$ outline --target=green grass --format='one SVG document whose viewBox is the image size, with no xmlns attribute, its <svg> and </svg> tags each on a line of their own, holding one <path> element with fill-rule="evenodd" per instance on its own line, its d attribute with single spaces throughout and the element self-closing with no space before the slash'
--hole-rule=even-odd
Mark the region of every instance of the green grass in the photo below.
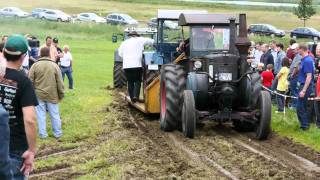
<svg viewBox="0 0 320 180">
<path fill-rule="evenodd" d="M 100 15 L 104 16 L 112 12 L 121 12 L 130 14 L 133 17 L 144 22 L 157 15 L 157 9 L 204 9 L 212 13 L 247 13 L 248 17 L 248 24 L 255 23 L 267 23 L 275 25 L 275 26 L 283 29 L 290 30 L 298 26 L 303 26 L 303 21 L 299 20 L 292 12 L 292 9 L 257 7 L 230 6 L 208 3 L 195 3 L 170 1 L 166 0 L 165 1 L 153 0 L 137 0 L 133 1 L 129 0 L 120 0 L 116 1 L 102 0 L 87 0 L 80 3 L 76 0 L 70 0 L 66 1 L 60 0 L 56 0 L 54 4 L 50 1 L 34 0 L 14 0 L 10 1 L 0 1 L 0 7 L 9 6 L 17 6 L 30 12 L 34 7 L 43 7 L 61 9 L 71 14 L 75 14 L 88 11 L 95 12 Z M 320 16 L 317 14 L 307 21 L 307 26 L 311 26 L 317 29 L 320 29 L 320 23 L 319 25 Z"/>
<path fill-rule="evenodd" d="M 38 36 L 42 40 L 48 35 L 60 38 L 60 46 L 66 44 L 70 45 L 74 60 L 74 71 L 75 91 L 66 91 L 66 96 L 61 105 L 61 113 L 63 124 L 64 136 L 58 141 L 52 137 L 45 140 L 39 140 L 39 147 L 57 147 L 68 148 L 81 147 L 96 141 L 96 136 L 101 133 L 110 131 L 110 127 L 104 125 L 106 117 L 111 118 L 117 121 L 113 115 L 109 113 L 101 112 L 101 109 L 112 102 L 112 97 L 104 87 L 112 85 L 112 79 L 113 57 L 114 49 L 120 44 L 111 44 L 111 37 L 113 33 L 120 32 L 121 28 L 106 25 L 84 24 L 72 24 L 36 21 L 37 20 L 26 20 L 0 19 L 0 30 L 1 34 L 26 33 Z M 137 4 L 128 2 L 89 0 L 81 2 L 74 0 L 65 1 L 58 0 L 53 3 L 50 1 L 35 0 L 0 1 L 0 6 L 18 6 L 30 10 L 35 7 L 42 7 L 59 8 L 71 13 L 77 13 L 87 11 L 92 11 L 100 13 L 103 15 L 112 12 L 126 12 L 142 20 L 146 20 L 156 15 L 156 10 L 160 8 L 169 9 L 186 9 L 186 6 L 181 4 L 151 4 L 144 2 Z M 109 156 L 126 151 L 130 148 L 130 144 L 135 142 L 119 141 L 110 141 L 99 144 L 97 148 L 90 149 L 86 152 L 88 157 L 80 157 L 76 155 L 62 157 L 53 157 L 48 160 L 39 160 L 36 165 L 37 169 L 45 167 L 53 167 L 58 164 L 65 163 L 71 163 L 73 170 L 83 171 L 87 174 L 80 179 L 101 179 L 101 177 L 110 177 L 110 179 L 120 179 L 122 172 L 121 166 L 117 164 L 112 164 L 106 160 Z M 230 12 L 235 13 L 245 11 L 248 15 L 248 19 L 249 23 L 257 23 L 261 22 L 270 23 L 282 28 L 288 29 L 299 26 L 300 21 L 295 18 L 290 12 L 282 11 L 276 11 L 252 10 L 227 7 L 221 7 L 212 5 L 208 6 L 188 4 L 188 9 L 206 9 L 210 12 Z M 280 134 L 293 138 L 293 140 L 310 146 L 320 151 L 320 130 L 313 128 L 307 132 L 301 132 L 298 128 L 298 122 L 293 112 L 289 112 L 285 118 L 277 114 L 273 114 L 272 125 L 274 130 Z M 315 27 L 320 29 L 320 16 L 315 16 L 310 21 Z M 254 36 L 250 38 L 255 41 L 260 41 L 269 42 L 271 38 Z M 277 38 L 276 40 L 288 44 L 289 38 Z M 49 135 L 53 136 L 50 129 Z"/>
<path fill-rule="evenodd" d="M 307 146 L 309 146 L 317 150 L 318 151 L 320 151 L 320 141 L 319 143 L 320 135 L 320 129 L 318 128 L 317 128 L 313 123 L 311 127 L 308 131 L 304 131 L 300 130 L 300 126 L 297 117 L 296 112 L 292 110 L 288 109 L 286 109 L 286 114 L 278 114 L 274 113 L 276 109 L 277 108 L 274 108 L 272 114 L 272 126 L 273 130 L 281 135 L 286 136 L 291 138 L 296 142 L 298 142 Z"/>
</svg>

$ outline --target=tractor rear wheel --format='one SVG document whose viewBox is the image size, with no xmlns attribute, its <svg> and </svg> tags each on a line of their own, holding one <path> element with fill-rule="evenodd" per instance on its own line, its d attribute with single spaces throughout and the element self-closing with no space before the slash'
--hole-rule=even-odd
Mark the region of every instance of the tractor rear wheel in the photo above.
<svg viewBox="0 0 320 180">
<path fill-rule="evenodd" d="M 185 137 L 192 138 L 194 137 L 194 135 L 196 128 L 196 122 L 197 116 L 196 118 L 195 102 L 193 92 L 190 90 L 185 90 L 183 94 L 183 98 L 182 115 L 182 130 Z"/>
<path fill-rule="evenodd" d="M 267 139 L 271 131 L 271 100 L 270 93 L 269 93 L 265 91 L 261 91 L 258 100 L 258 107 L 260 111 L 259 117 L 259 121 L 256 128 L 256 138 L 260 140 L 264 140 Z"/>
<path fill-rule="evenodd" d="M 113 77 L 114 88 L 121 88 L 125 86 L 126 86 L 126 78 L 124 72 L 122 68 L 122 62 L 114 62 Z"/>
<path fill-rule="evenodd" d="M 160 83 L 160 126 L 162 130 L 167 131 L 172 131 L 176 129 L 178 124 L 177 120 L 179 107 L 178 106 L 178 102 L 177 86 L 176 73 L 176 69 L 175 65 L 171 64 L 167 64 L 162 66 L 161 72 Z"/>
</svg>

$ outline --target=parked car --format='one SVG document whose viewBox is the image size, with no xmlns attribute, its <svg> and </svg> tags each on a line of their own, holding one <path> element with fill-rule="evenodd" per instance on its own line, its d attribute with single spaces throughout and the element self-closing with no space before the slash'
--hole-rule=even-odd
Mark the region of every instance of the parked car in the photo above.
<svg viewBox="0 0 320 180">
<path fill-rule="evenodd" d="M 19 8 L 15 7 L 6 7 L 0 10 L 0 15 L 8 17 L 28 17 L 30 14 L 24 11 Z"/>
<path fill-rule="evenodd" d="M 148 23 L 147 22 L 148 27 L 153 28 L 157 28 L 158 23 L 157 22 L 157 18 L 151 18 Z"/>
<path fill-rule="evenodd" d="M 165 29 L 178 29 L 178 23 L 170 20 L 165 20 L 167 21 L 164 21 L 163 25 Z M 156 28 L 158 24 L 157 22 L 157 18 L 151 18 L 148 23 L 148 27 L 152 28 Z"/>
<path fill-rule="evenodd" d="M 280 37 L 284 37 L 285 35 L 285 34 L 284 30 L 277 29 L 277 28 L 269 24 L 253 24 L 249 26 L 248 33 L 251 33 L 261 35 L 268 35 L 266 36 L 274 35 Z"/>
<path fill-rule="evenodd" d="M 106 17 L 106 19 L 108 24 L 117 25 L 129 25 L 136 26 L 138 25 L 138 21 L 134 19 L 130 16 L 126 14 L 114 13 L 110 14 Z"/>
<path fill-rule="evenodd" d="M 36 18 L 40 18 L 40 14 L 48 10 L 49 9 L 41 8 L 36 8 L 34 9 L 33 9 L 31 14 L 32 16 L 32 17 Z"/>
<path fill-rule="evenodd" d="M 102 17 L 101 17 L 94 13 L 82 13 L 77 16 L 77 20 L 87 22 L 102 23 L 106 23 L 106 19 L 105 19 Z"/>
<path fill-rule="evenodd" d="M 298 28 L 297 28 L 291 31 L 290 36 L 290 37 L 294 38 L 292 37 L 299 38 L 312 38 L 312 39 L 316 37 L 316 38 L 320 38 L 320 31 L 319 33 L 316 29 L 307 27 L 300 27 Z"/>
<path fill-rule="evenodd" d="M 61 22 L 70 22 L 72 18 L 71 16 L 59 10 L 47 10 L 47 11 L 40 13 L 40 15 L 41 19 L 45 20 L 49 20 Z"/>
</svg>

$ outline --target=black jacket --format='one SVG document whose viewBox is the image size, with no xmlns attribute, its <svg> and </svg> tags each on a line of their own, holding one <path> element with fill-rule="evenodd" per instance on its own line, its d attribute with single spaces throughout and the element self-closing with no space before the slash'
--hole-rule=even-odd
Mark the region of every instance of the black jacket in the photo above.
<svg viewBox="0 0 320 180">
<path fill-rule="evenodd" d="M 270 64 L 274 65 L 274 59 L 271 53 L 271 50 L 269 50 L 261 56 L 260 62 L 264 64 L 264 69 L 266 69 L 268 64 Z"/>
</svg>

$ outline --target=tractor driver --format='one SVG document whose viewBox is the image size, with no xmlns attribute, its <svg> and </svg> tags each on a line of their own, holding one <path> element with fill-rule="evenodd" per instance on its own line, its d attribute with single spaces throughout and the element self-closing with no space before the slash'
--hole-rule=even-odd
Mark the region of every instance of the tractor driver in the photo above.
<svg viewBox="0 0 320 180">
<path fill-rule="evenodd" d="M 215 48 L 214 35 L 212 29 L 208 28 L 204 28 L 202 27 L 200 28 L 194 28 L 192 33 L 193 39 L 193 48 L 196 50 L 202 50 L 213 49 Z"/>
<path fill-rule="evenodd" d="M 119 55 L 123 60 L 123 69 L 128 82 L 128 91 L 131 101 L 134 103 L 139 100 L 140 91 L 143 71 L 142 64 L 142 57 L 145 45 L 152 45 L 154 44 L 154 40 L 150 38 L 143 37 L 139 37 L 141 36 L 136 32 L 134 31 L 129 34 L 130 38 L 124 41 L 121 45 L 118 50 Z"/>
</svg>

